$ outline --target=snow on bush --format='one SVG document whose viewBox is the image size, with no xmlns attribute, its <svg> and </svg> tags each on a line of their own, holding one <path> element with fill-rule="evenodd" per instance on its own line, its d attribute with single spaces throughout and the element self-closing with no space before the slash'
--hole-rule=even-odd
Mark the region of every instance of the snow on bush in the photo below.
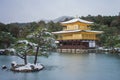
<svg viewBox="0 0 120 80">
<path fill-rule="evenodd" d="M 28 41 L 26 40 L 19 40 L 18 43 L 23 43 L 28 44 Z"/>
<path fill-rule="evenodd" d="M 5 50 L 11 51 L 9 52 L 14 52 L 15 53 L 16 52 L 14 48 L 8 48 Z"/>
<path fill-rule="evenodd" d="M 29 44 L 31 46 L 37 46 L 37 44 L 30 42 L 27 40 L 20 40 L 16 43 L 20 43 Z"/>
</svg>

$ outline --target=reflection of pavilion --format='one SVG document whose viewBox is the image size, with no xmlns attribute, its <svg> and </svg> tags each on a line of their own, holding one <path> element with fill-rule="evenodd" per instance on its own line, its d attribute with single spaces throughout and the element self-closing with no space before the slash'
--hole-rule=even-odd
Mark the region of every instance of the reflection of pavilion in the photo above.
<svg viewBox="0 0 120 80">
<path fill-rule="evenodd" d="M 59 42 L 59 48 L 64 49 L 82 49 L 95 48 L 96 44 L 96 41 L 99 39 L 95 36 L 98 34 L 100 34 L 103 32 L 101 31 L 92 31 L 89 26 L 90 25 L 94 22 L 88 22 L 90 21 L 83 20 L 79 18 L 75 18 L 73 19 L 65 22 L 61 22 L 61 23 L 63 26 L 63 31 L 52 32 L 57 35 L 58 35 L 58 39 L 57 39 Z"/>
</svg>

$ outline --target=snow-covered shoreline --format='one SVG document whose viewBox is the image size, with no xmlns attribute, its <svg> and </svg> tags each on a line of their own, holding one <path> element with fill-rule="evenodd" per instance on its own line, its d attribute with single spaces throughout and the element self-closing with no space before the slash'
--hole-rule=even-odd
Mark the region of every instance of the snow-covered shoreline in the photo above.
<svg viewBox="0 0 120 80">
<path fill-rule="evenodd" d="M 15 65 L 11 67 L 11 70 L 17 72 L 33 72 L 42 70 L 44 68 L 42 64 L 38 63 L 37 64 L 33 64 L 29 63 L 25 65 L 20 65 L 15 63 Z"/>
</svg>

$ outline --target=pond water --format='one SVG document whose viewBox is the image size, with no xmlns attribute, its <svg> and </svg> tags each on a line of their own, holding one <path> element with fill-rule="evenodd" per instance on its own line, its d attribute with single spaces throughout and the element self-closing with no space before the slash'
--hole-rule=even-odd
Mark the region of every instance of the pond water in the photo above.
<svg viewBox="0 0 120 80">
<path fill-rule="evenodd" d="M 22 72 L 16 73 L 9 70 L 1 70 L 0 68 L 0 80 L 120 80 L 120 56 L 116 55 L 108 54 L 97 54 L 93 53 L 85 54 L 71 54 L 65 53 L 67 54 L 59 53 L 52 53 L 48 58 L 42 57 L 38 57 L 38 62 L 42 63 L 45 67 L 44 69 L 38 72 L 26 73 L 20 73 Z M 15 56 L 0 56 L 0 66 L 4 65 L 9 66 L 12 61 L 16 61 L 18 63 L 22 63 L 22 60 L 19 58 Z M 30 63 L 31 61 L 32 63 L 33 58 L 31 55 L 29 58 Z"/>
</svg>

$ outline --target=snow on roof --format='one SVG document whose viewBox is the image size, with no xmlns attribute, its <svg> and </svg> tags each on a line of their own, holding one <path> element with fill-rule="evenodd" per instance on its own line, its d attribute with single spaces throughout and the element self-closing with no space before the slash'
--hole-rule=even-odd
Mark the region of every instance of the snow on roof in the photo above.
<svg viewBox="0 0 120 80">
<path fill-rule="evenodd" d="M 85 30 L 87 32 L 99 33 L 103 33 L 103 31 L 97 31 Z"/>
<path fill-rule="evenodd" d="M 75 18 L 73 19 L 68 21 L 62 22 L 60 23 L 64 24 L 73 23 L 78 21 L 79 22 L 87 23 L 88 24 L 92 24 L 94 22 L 87 21 L 79 18 Z"/>
<path fill-rule="evenodd" d="M 103 31 L 97 31 L 85 30 L 65 30 L 67 31 L 63 31 L 51 32 L 54 34 L 58 34 L 67 33 L 78 32 L 82 31 L 80 32 L 84 31 L 82 32 L 88 32 L 99 33 L 103 33 Z"/>
<path fill-rule="evenodd" d="M 77 32 L 82 31 L 80 30 L 65 30 L 67 31 L 62 31 L 52 32 L 53 34 L 57 34 L 66 33 Z"/>
</svg>

